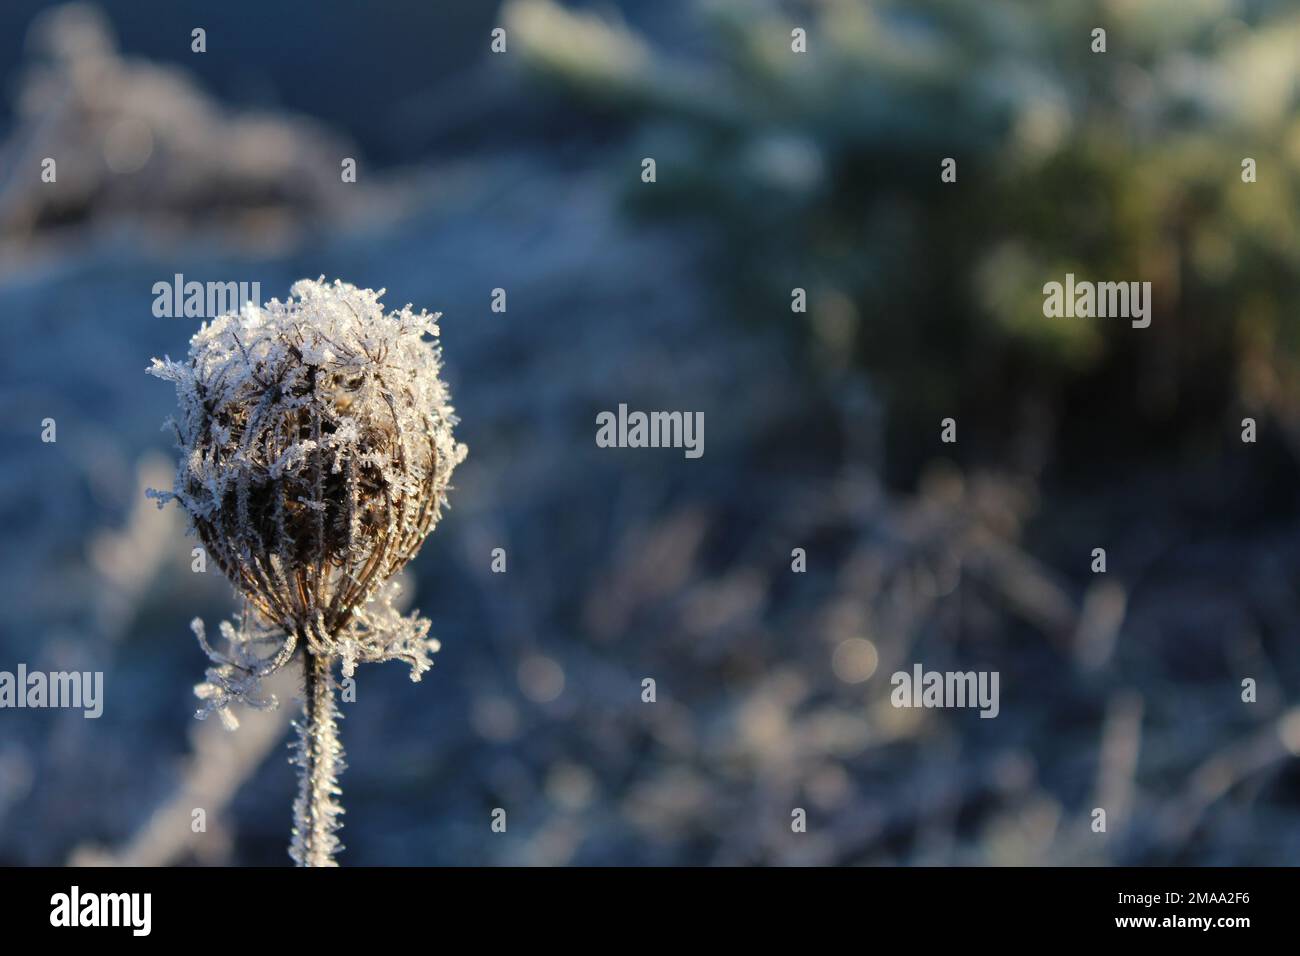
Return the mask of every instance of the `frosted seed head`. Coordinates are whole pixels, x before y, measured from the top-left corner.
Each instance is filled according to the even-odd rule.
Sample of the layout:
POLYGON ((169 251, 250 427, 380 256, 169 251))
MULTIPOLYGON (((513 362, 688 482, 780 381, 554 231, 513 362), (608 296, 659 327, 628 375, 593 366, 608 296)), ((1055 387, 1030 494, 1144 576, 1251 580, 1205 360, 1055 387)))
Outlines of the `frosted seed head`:
POLYGON ((295 282, 289 300, 249 306, 204 324, 192 338, 186 361, 154 360, 149 372, 175 384, 180 409, 174 420, 181 453, 172 496, 182 505, 206 549, 263 621, 307 641, 318 651, 337 655, 341 638, 352 630, 349 659, 367 660, 382 656, 373 624, 395 625, 400 619, 372 607, 382 585, 412 558, 441 515, 452 471, 467 452, 452 436, 456 420, 440 370, 436 316, 406 308, 385 313, 380 292, 322 279, 295 282))

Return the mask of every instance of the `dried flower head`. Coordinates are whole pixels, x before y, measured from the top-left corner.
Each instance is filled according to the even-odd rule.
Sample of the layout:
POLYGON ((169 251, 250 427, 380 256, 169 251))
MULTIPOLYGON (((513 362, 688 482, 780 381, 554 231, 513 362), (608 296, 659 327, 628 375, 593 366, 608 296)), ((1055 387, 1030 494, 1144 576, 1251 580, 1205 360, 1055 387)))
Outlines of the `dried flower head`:
POLYGON ((214 665, 196 692, 205 701, 200 717, 214 711, 234 727, 231 702, 273 707, 258 691, 259 678, 286 664, 302 645, 312 691, 311 661, 317 662, 316 686, 332 687, 330 662, 337 658, 348 676, 359 662, 404 659, 416 680, 431 665, 427 621, 395 610, 393 576, 411 560, 442 513, 450 476, 467 451, 453 439, 454 416, 440 371, 437 316, 405 308, 385 314, 380 293, 336 282, 303 280, 294 285, 288 302, 273 301, 207 322, 192 338, 187 361, 154 360, 149 372, 175 384, 181 413, 172 422, 182 454, 172 492, 150 492, 162 504, 174 498, 186 512, 204 546, 246 602, 237 626, 222 624, 228 650, 220 653, 208 644, 200 621, 193 627, 214 665))

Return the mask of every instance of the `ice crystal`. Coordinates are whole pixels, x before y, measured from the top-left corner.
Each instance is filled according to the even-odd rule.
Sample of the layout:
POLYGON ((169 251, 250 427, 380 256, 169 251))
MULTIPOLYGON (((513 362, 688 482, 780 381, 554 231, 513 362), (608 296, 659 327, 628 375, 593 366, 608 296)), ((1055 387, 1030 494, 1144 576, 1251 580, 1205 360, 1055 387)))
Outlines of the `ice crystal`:
MULTIPOLYGON (((225 651, 210 646, 200 620, 192 626, 213 665, 195 692, 203 702, 199 717, 216 713, 229 728, 238 725, 230 705, 275 706, 260 690, 260 679, 286 665, 301 646, 307 683, 306 709, 297 761, 333 774, 343 762, 334 728, 333 661, 350 677, 359 662, 406 661, 416 681, 432 664, 428 620, 396 610, 394 575, 411 560, 442 514, 451 473, 467 452, 451 434, 456 421, 440 371, 437 316, 405 308, 385 313, 379 292, 321 279, 296 282, 287 301, 248 307, 204 324, 191 340, 187 360, 155 359, 148 371, 176 387, 180 415, 171 421, 181 453, 172 491, 149 491, 162 505, 173 499, 183 508, 208 552, 238 590, 246 608, 234 624, 222 623, 225 651)), ((332 857, 337 812, 332 778, 326 782, 305 780, 295 819, 295 860, 317 863, 332 857), (327 845, 299 846, 299 832, 311 826, 327 835, 327 845)))
POLYGON ((330 866, 342 845, 335 834, 341 825, 337 818, 344 812, 337 798, 341 795, 337 777, 345 768, 342 746, 337 733, 337 721, 341 718, 336 705, 332 671, 325 659, 317 658, 309 666, 306 676, 307 713, 313 717, 293 722, 297 737, 293 762, 299 769, 299 790, 294 803, 290 856, 298 866, 330 866))

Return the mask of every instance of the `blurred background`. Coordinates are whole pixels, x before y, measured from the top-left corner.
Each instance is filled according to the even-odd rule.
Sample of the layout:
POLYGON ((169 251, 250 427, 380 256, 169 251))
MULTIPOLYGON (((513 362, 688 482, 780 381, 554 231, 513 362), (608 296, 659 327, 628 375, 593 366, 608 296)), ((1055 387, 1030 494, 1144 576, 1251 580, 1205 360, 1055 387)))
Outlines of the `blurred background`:
POLYGON ((255 3, 143 0, 67 5, 5 0, 0 28, 0 669, 105 671, 105 711, 0 711, 0 863, 286 864, 294 779, 285 742, 294 681, 276 687, 285 706, 230 733, 192 718, 205 660, 187 627, 196 614, 213 626, 236 606, 217 568, 194 574, 181 514, 146 501, 143 488, 170 486, 172 389, 143 373, 152 355, 183 355, 198 319, 154 317, 154 282, 259 281, 264 299, 323 273, 441 312, 447 370, 470 459, 457 471, 451 509, 410 570, 409 592, 443 644, 434 670, 415 686, 401 665, 363 667, 345 721, 343 864, 1294 864, 1300 861, 1300 501, 1300 271, 1300 9, 1270 0, 663 2, 255 3), (706 455, 595 448, 595 414, 619 405, 705 413, 706 455), (999 671, 1001 714, 892 708, 889 675, 919 662, 929 669, 999 671), (1043 319, 1041 287, 1064 276, 1153 282, 1153 321, 1043 319), (957 419, 959 443, 941 444, 939 420, 957 419), (958 160, 958 182, 940 183, 942 158, 958 160), (507 834, 490 832, 492 808, 508 810, 507 834), (42 158, 57 158, 57 184, 40 181, 42 158), (357 183, 341 182, 341 158, 357 158, 357 183), (489 52, 495 26, 506 28, 507 53, 489 52), (1093 28, 1107 29, 1107 53, 1091 53, 1093 28), (1242 418, 1258 421, 1258 442, 1242 443, 1242 418), (808 53, 791 53, 793 28, 806 29, 808 53), (642 158, 657 160, 657 183, 641 182, 642 158), (807 810, 807 833, 791 833, 794 807, 807 810), (1107 809, 1107 832, 1092 832, 1092 808, 1107 809), (490 572, 496 547, 507 549, 507 573, 490 572), (191 832, 192 808, 206 810, 207 832, 191 832), (507 312, 490 310, 493 288, 507 290, 507 312))

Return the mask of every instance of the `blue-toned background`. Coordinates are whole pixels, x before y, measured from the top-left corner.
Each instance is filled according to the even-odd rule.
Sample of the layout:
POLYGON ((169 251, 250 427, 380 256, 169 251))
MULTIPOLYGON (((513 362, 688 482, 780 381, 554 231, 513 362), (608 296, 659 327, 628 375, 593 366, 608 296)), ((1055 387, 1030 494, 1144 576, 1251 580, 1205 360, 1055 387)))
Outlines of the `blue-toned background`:
POLYGON ((1299 14, 1287 3, 763 2, 612 4, 118 2, 67 7, 9 0, 0 16, 0 669, 104 670, 105 714, 0 709, 0 863, 285 864, 294 782, 286 745, 294 682, 280 685, 281 712, 247 715, 237 734, 191 719, 205 661, 187 626, 196 614, 212 625, 235 606, 218 570, 194 574, 181 516, 143 498, 171 481, 170 388, 143 373, 152 355, 182 355, 198 319, 154 317, 157 281, 257 281, 268 299, 302 276, 337 277, 441 313, 447 371, 470 458, 456 473, 451 509, 410 570, 409 591, 443 643, 434 670, 416 685, 401 666, 361 668, 356 702, 345 705, 344 864, 1280 864, 1300 861, 1297 451, 1300 447, 1299 14), (1000 716, 893 708, 888 677, 914 665, 1000 672, 1000 716), (1041 286, 1070 272, 1100 280, 1153 282, 1153 324, 1043 318, 1041 286), (618 407, 704 412, 706 454, 596 448, 595 414, 618 407), (358 159, 358 183, 340 182, 341 158, 358 159), (942 418, 957 419, 957 445, 939 442, 942 418), (495 25, 507 28, 507 53, 488 52, 495 25), (492 808, 508 810, 507 833, 490 831, 492 808), (957 182, 940 182, 942 158, 958 160, 957 182), (207 53, 190 52, 192 28, 206 28, 207 53), (808 30, 808 53, 791 51, 793 28, 808 30), (791 832, 791 809, 807 810, 807 833, 791 832), (57 159, 57 183, 40 181, 43 158, 57 159), (507 573, 490 572, 495 547, 507 549, 507 573), (207 832, 191 832, 192 809, 206 809, 207 832))

